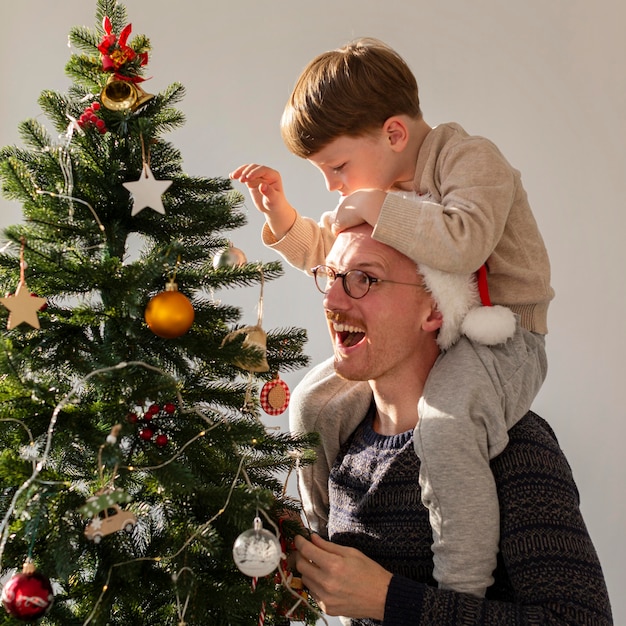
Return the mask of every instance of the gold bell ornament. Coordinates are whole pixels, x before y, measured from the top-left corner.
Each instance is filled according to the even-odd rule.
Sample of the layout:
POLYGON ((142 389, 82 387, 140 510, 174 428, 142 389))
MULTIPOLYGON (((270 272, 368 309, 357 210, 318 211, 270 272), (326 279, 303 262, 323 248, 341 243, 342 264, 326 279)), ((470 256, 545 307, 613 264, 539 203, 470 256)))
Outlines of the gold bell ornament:
POLYGON ((101 93, 100 99, 103 106, 112 111, 134 111, 141 107, 155 96, 146 92, 137 84, 133 82, 125 80, 121 80, 114 75, 111 75, 101 93))

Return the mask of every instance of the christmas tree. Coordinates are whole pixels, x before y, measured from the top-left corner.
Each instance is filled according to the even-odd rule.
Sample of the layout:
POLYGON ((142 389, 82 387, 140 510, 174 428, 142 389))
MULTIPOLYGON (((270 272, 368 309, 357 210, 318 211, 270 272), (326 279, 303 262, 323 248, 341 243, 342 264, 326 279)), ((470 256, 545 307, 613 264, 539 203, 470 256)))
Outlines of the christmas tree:
POLYGON ((41 624, 198 625, 280 623, 294 619, 315 621, 293 580, 290 587, 283 554, 297 523, 298 503, 284 494, 284 474, 305 457, 314 442, 264 427, 260 407, 271 413, 284 410, 289 394, 277 373, 304 367, 305 331, 293 328, 265 332, 262 327, 262 286, 283 273, 279 263, 249 263, 223 234, 244 225, 243 199, 226 179, 194 177, 183 173, 181 153, 162 136, 185 122, 175 105, 185 95, 183 86, 175 83, 159 94, 146 93, 144 77, 151 42, 143 35, 134 35, 124 7, 113 0, 97 0, 96 28, 74 27, 69 34, 74 51, 65 69, 73 82, 66 95, 44 90, 39 101, 53 131, 32 119, 19 127, 26 148, 6 147, 0 153, 0 172, 5 196, 22 204, 25 222, 5 229, 0 261, 0 321, 7 329, 0 332, 0 575, 4 584, 0 625, 41 618, 41 624), (217 289, 246 286, 259 288, 259 320, 256 326, 241 326, 241 311, 214 298, 217 289), (18 574, 25 561, 30 569, 18 574))

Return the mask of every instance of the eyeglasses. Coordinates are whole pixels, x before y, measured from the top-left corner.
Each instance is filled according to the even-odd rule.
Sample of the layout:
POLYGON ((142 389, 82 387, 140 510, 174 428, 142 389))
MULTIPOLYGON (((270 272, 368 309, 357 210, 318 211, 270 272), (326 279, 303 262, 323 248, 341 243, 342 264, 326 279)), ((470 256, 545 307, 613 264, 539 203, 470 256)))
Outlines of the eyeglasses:
POLYGON ((411 286, 421 287, 423 284, 415 283, 408 283, 376 278, 371 276, 360 270, 355 269, 340 273, 325 265, 319 265, 311 269, 314 277, 316 286, 319 291, 324 294, 328 293, 337 278, 342 278, 343 288, 348 296, 354 299, 362 299, 369 291, 373 283, 388 283, 411 286))

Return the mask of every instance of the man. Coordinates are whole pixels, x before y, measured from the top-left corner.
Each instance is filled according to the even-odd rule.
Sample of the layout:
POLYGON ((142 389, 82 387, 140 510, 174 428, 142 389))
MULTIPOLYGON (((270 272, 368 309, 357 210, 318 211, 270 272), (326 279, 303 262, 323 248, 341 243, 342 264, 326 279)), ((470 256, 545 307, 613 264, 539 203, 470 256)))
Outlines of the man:
MULTIPOLYGON (((424 505, 428 506, 433 534, 434 576, 441 587, 484 597, 496 565, 499 540, 497 491, 489 463, 508 443, 508 430, 527 413, 546 376, 547 362, 545 347, 548 308, 554 294, 550 284, 550 262, 518 172, 491 140, 470 135, 455 122, 429 126, 422 114, 417 80, 404 58, 382 41, 364 37, 316 56, 302 71, 282 113, 281 134, 290 151, 314 165, 323 176, 329 191, 338 191, 343 199, 335 211, 323 213, 319 222, 298 213, 285 196, 280 172, 254 162, 237 168, 231 176, 247 185, 255 205, 266 217, 262 240, 290 263, 308 273, 313 265, 323 264, 337 232, 365 221, 375 227, 374 238, 399 250, 420 264, 423 276, 444 317, 437 339, 445 354, 429 377, 441 380, 430 388, 430 402, 424 403, 414 444, 421 461, 420 481, 424 505), (489 294, 482 303, 497 305, 478 307, 478 292, 459 298, 478 269, 484 278, 488 267, 489 294), (465 288, 444 289, 457 295, 450 310, 448 298, 439 298, 441 287, 432 272, 465 279, 465 288), (460 333, 475 340, 471 350, 456 340, 460 333), (453 385, 456 391, 452 403, 446 391, 453 385), (459 501, 457 493, 466 494, 465 504, 459 501), (446 458, 444 472, 437 464, 446 458), (435 396, 436 388, 444 391, 444 396, 435 396)), ((334 459, 343 439, 343 421, 333 420, 320 424, 321 459, 334 459)), ((319 365, 318 403, 336 404, 339 385, 347 393, 346 384, 334 377, 327 361, 319 365)), ((317 463, 319 477, 324 469, 317 463)))
MULTIPOLYGON (((348 421, 359 424, 335 461, 327 488, 329 542, 314 534, 310 541, 298 536, 296 566, 312 596, 328 614, 346 616, 350 624, 383 624, 387 626, 474 624, 612 624, 611 610, 601 568, 579 510, 577 491, 569 466, 549 426, 531 411, 510 430, 508 447, 491 462, 500 502, 500 551, 492 585, 484 598, 435 587, 429 518, 417 482, 421 464, 413 449, 413 431, 419 424, 419 406, 429 394, 429 373, 441 353, 436 338, 443 319, 436 303, 424 287, 415 263, 396 250, 371 238, 372 227, 364 224, 340 233, 323 266, 314 269, 317 286, 325 294, 324 305, 333 346, 335 372, 345 380, 366 381, 371 390, 371 406, 356 405, 348 421)), ((300 482, 306 515, 314 528, 325 528, 323 484, 315 484, 310 473, 302 472, 300 482)), ((322 410, 314 404, 316 394, 307 394, 305 377, 291 421, 304 424, 322 410)))

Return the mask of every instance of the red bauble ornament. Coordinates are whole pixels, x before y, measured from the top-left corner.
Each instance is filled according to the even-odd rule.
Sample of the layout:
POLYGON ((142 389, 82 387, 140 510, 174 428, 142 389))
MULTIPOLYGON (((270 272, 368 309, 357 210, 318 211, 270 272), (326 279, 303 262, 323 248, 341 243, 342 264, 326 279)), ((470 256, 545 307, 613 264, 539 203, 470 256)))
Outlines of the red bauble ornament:
POLYGON ((31 562, 27 561, 24 565, 22 572, 14 575, 3 587, 1 598, 2 604, 9 615, 24 621, 33 621, 44 615, 51 608, 54 598, 53 591, 49 579, 39 572, 31 562))
POLYGON ((195 314, 192 304, 186 296, 179 292, 176 283, 171 281, 167 285, 165 291, 158 294, 149 301, 145 311, 145 321, 152 332, 162 338, 170 339, 178 337, 186 333, 193 323, 195 314))
POLYGON ((155 444, 160 447, 162 447, 166 446, 169 440, 168 441, 168 436, 165 434, 158 434, 155 440, 155 444))

